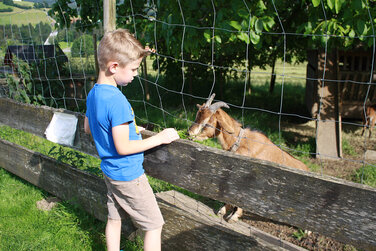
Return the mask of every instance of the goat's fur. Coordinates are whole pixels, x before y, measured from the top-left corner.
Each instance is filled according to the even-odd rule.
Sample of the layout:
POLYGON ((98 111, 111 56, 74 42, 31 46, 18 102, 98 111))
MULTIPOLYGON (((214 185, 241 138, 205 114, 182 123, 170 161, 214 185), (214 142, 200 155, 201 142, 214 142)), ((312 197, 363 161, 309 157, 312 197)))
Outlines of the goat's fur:
MULTIPOLYGON (((306 165, 278 147, 269 139, 260 132, 242 128, 241 124, 230 116, 219 107, 223 107, 230 108, 223 102, 218 102, 211 105, 213 99, 215 94, 213 94, 209 100, 202 105, 196 105, 199 109, 196 115, 195 121, 189 129, 188 134, 198 140, 203 140, 210 138, 217 137, 223 149, 228 151, 234 149, 234 144, 237 144, 235 153, 255 158, 269 161, 286 166, 296 168, 302 170, 309 171, 306 165), (243 130, 240 141, 238 139, 242 129, 243 130)), ((237 212, 233 212, 227 219, 236 221, 241 215, 242 211, 240 208, 234 207, 237 212)), ((220 210, 219 214, 226 214, 231 205, 227 205, 220 210)))
POLYGON ((367 126, 369 129, 369 138, 371 138, 372 130, 375 124, 376 120, 376 104, 372 105, 371 105, 366 108, 366 113, 364 117, 363 115, 363 128, 362 133, 361 135, 363 136, 365 131, 366 131, 367 126))

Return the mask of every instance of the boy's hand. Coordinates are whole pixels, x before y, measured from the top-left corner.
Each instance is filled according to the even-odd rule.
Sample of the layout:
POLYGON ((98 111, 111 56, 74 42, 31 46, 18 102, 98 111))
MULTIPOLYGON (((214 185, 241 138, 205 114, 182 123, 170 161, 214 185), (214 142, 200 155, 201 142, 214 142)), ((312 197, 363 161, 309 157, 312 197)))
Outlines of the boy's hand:
POLYGON ((168 144, 180 138, 177 132, 174 128, 166 128, 168 129, 164 129, 162 132, 158 133, 158 137, 160 138, 161 144, 168 144))
POLYGON ((148 47, 150 46, 146 46, 145 49, 146 50, 150 52, 151 53, 156 53, 156 50, 153 48, 148 47))

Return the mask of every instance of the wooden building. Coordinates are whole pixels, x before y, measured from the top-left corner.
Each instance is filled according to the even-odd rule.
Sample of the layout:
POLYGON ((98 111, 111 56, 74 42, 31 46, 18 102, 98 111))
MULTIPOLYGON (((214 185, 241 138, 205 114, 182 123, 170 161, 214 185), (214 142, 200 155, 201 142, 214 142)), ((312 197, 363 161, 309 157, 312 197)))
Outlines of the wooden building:
POLYGON ((12 45, 7 47, 6 53, 4 57, 4 65, 8 65, 15 71, 17 67, 14 63, 14 56, 15 56, 24 61, 30 64, 34 63, 38 64, 43 61, 55 59, 60 63, 63 63, 68 61, 67 57, 58 45, 12 45))

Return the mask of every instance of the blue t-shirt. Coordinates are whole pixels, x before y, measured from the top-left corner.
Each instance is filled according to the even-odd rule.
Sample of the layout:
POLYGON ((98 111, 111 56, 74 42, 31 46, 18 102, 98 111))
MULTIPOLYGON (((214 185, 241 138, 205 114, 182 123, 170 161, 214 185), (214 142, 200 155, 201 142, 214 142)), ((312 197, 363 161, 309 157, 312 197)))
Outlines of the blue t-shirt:
POLYGON ((118 88, 112 85, 100 84, 96 84, 89 93, 87 100, 87 109, 86 116, 88 117, 90 128, 96 147, 98 154, 101 159, 101 168, 105 175, 114 180, 129 181, 139 177, 144 173, 143 165, 144 155, 140 153, 128 155, 119 155, 114 144, 112 132, 112 127, 120 125, 124 123, 129 123, 129 140, 141 140, 142 138, 135 122, 135 118, 132 107, 126 98, 118 88))

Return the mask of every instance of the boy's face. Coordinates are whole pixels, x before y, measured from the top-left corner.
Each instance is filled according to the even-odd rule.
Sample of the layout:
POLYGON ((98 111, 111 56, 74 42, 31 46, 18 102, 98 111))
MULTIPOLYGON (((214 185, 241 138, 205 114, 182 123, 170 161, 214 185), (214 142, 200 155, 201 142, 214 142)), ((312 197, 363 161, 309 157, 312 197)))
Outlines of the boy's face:
POLYGON ((123 86, 127 86, 130 82, 131 83, 134 78, 134 77, 138 75, 138 69, 141 63, 142 59, 141 57, 140 59, 127 64, 125 67, 122 67, 118 65, 116 71, 114 75, 114 81, 115 79, 117 85, 123 86))

